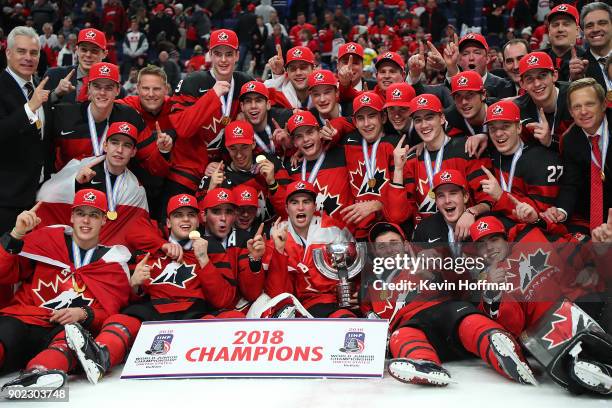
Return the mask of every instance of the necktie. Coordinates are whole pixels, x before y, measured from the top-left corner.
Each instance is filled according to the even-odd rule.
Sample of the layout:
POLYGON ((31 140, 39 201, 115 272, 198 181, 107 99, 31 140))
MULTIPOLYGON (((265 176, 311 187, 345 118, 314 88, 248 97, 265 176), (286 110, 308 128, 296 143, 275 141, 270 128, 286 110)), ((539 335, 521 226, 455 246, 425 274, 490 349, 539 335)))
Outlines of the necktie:
POLYGON ((600 135, 596 135, 591 138, 591 147, 594 158, 602 165, 601 170, 597 165, 593 159, 591 159, 590 209, 590 229, 592 230, 603 223, 603 181, 601 176, 603 171, 602 157, 599 145, 599 141, 600 135))
POLYGON ((32 97, 34 92, 34 87, 32 83, 30 82, 26 82, 24 86, 26 88, 27 94, 27 98, 28 102, 32 97))
POLYGON ((82 80, 82 85, 79 91, 77 98, 77 102, 84 102, 88 101, 88 77, 83 77, 82 80))

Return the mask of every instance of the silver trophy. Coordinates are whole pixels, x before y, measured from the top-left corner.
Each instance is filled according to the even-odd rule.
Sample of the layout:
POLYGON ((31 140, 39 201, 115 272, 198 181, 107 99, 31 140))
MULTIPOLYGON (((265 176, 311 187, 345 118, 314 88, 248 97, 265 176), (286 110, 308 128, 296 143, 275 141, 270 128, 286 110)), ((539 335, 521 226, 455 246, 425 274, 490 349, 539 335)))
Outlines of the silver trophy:
POLYGON ((330 279, 339 281, 337 285, 337 298, 339 307, 344 308, 350 307, 350 298, 352 293, 350 280, 358 274, 363 268, 365 264, 366 247, 366 243, 345 242, 328 244, 323 248, 314 249, 313 254, 313 260, 318 270, 326 277, 330 279))

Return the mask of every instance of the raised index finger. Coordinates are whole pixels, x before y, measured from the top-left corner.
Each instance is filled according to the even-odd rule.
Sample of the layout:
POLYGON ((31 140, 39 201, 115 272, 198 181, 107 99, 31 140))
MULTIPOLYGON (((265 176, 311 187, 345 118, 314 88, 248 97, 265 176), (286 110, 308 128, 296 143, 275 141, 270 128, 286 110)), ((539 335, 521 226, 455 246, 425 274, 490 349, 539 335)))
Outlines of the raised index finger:
POLYGON ((571 59, 575 59, 577 58, 577 54, 576 49, 575 47, 571 47, 571 59))
POLYGON ((260 235, 262 235, 264 226, 264 223, 261 223, 255 235, 255 236, 260 235))
POLYGON ((608 212, 607 223, 610 226, 612 226, 612 208, 609 208, 608 212))
POLYGON ((64 79, 69 81, 71 79, 75 72, 75 69, 72 69, 64 79))
POLYGON ((49 79, 48 75, 47 77, 46 77, 41 81, 37 87, 37 89, 44 89, 45 86, 49 79))
POLYGON ((547 124, 548 124, 546 117, 546 116, 542 107, 540 107, 539 110, 539 118, 540 123, 547 124))
POLYGON ((354 55, 350 54, 349 53, 348 66, 352 66, 353 62, 353 56, 354 55))
POLYGON ((278 58, 282 60, 283 58, 282 48, 280 44, 277 44, 276 47, 277 54, 278 58))
POLYGON ((41 205, 42 205, 43 201, 40 201, 38 202, 32 207, 30 211, 34 212, 34 213, 38 210, 41 205))
POLYGON ((396 148, 401 148, 403 145, 404 141, 406 137, 406 136, 405 132, 400 139, 397 145, 396 144, 396 148))
POLYGON ((482 164, 481 167, 482 171, 486 174, 488 178, 492 178, 495 179, 494 175, 484 166, 482 164))
POLYGON ((144 257, 139 263, 140 264, 145 265, 147 263, 150 256, 150 254, 151 253, 147 252, 144 257))
POLYGON ((522 203, 511 194, 508 194, 508 195, 510 199, 515 205, 516 206, 522 203))
POLYGON ((281 129, 281 127, 278 123, 273 117, 272 120, 272 121, 275 127, 275 129, 281 129))

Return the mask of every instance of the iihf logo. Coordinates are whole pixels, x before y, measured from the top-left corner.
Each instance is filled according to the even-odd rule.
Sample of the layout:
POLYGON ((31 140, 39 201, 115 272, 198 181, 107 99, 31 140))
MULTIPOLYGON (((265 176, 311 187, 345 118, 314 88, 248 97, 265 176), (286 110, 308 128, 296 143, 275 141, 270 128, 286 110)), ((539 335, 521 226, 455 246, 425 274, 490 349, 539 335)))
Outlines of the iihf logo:
POLYGON ((242 199, 246 201, 246 200, 250 200, 252 197, 252 195, 247 191, 243 191, 241 194, 242 199))
POLYGON ((400 99, 402 97, 402 93, 400 89, 394 89, 392 93, 392 98, 395 99, 400 99))
POLYGON ((173 339, 173 334, 164 334, 160 333, 155 336, 151 345, 150 349, 145 351, 146 354, 153 355, 164 355, 169 352, 171 347, 171 343, 173 339))
POLYGON ((301 49, 295 49, 292 53, 293 57, 298 58, 300 58, 301 57, 303 53, 301 49))
POLYGON ((92 192, 87 192, 83 197, 84 200, 88 202, 95 202, 96 198, 97 198, 96 195, 92 192))
POLYGON ((467 85, 468 83, 468 78, 464 76, 461 76, 458 78, 457 85, 462 87, 467 85))
POLYGON ((242 128, 240 127, 235 127, 232 133, 233 133, 234 136, 242 136, 244 132, 242 128))
POLYGON ((417 105, 422 106, 423 106, 427 105, 428 101, 428 99, 424 97, 422 97, 417 100, 417 105))
POLYGON ((492 114, 497 116, 502 114, 504 110, 503 107, 498 105, 492 110, 492 114))
POLYGON ((538 63, 539 62, 539 58, 537 56, 533 55, 527 59, 527 64, 530 65, 534 65, 538 63))
POLYGON ((320 72, 316 74, 315 75, 314 77, 315 81, 320 82, 324 80, 324 74, 320 72))
POLYGON ((191 199, 187 196, 185 195, 181 195, 183 196, 179 197, 178 201, 181 205, 185 205, 190 203, 191 199))
POLYGON ((105 65, 104 65, 99 68, 99 73, 102 75, 109 75, 111 70, 109 66, 105 65))
POLYGON ((446 182, 451 181, 452 177, 450 173, 447 170, 440 175, 440 180, 444 182, 446 182))
POLYGON ((565 4, 561 4, 563 5, 558 6, 557 11, 567 11, 568 9, 566 5, 565 4))
POLYGON ((294 122, 297 126, 297 124, 301 124, 303 122, 304 118, 302 115, 296 115, 294 118, 294 122))
POLYGON ((219 41, 227 41, 229 38, 228 34, 226 32, 222 32, 220 33, 219 33, 217 38, 218 38, 219 41))
POLYGON ((296 185, 296 190, 306 189, 306 185, 302 182, 301 182, 296 185))
POLYGON ((226 191, 221 191, 217 194, 217 198, 222 201, 227 201, 229 196, 226 191))
POLYGON ((346 47, 346 51, 350 53, 352 53, 356 51, 356 46, 354 44, 350 44, 346 47))
POLYGON ((488 223, 482 221, 478 223, 477 228, 478 231, 481 232, 485 231, 489 229, 488 223))
POLYGON ((360 98, 360 102, 364 104, 369 104, 371 102, 371 98, 369 96, 365 95, 360 98))
POLYGON ((119 130, 122 132, 127 133, 129 134, 131 130, 130 126, 126 123, 125 123, 121 125, 120 124, 119 130))
POLYGON ((91 40, 95 39, 96 35, 96 33, 95 32, 90 30, 85 33, 85 38, 91 40))
POLYGON ((246 88, 247 91, 250 92, 255 90, 256 86, 255 84, 251 82, 251 83, 248 84, 246 88))
POLYGON ((364 352, 365 346, 365 333, 353 331, 350 331, 346 333, 344 341, 344 346, 338 350, 348 354, 360 354, 364 352))

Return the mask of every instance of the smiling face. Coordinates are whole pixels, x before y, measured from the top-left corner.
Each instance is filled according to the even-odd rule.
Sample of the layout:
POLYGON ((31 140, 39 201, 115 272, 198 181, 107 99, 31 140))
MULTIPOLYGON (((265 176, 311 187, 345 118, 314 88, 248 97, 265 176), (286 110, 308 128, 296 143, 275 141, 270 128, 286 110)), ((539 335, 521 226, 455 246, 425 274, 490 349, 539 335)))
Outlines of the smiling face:
POLYGON ((376 74, 376 78, 378 86, 381 91, 386 91, 387 87, 394 83, 399 83, 404 81, 404 73, 401 69, 396 63, 389 61, 385 61, 378 64, 376 74))
POLYGON ((577 26, 575 21, 571 16, 563 14, 558 14, 553 16, 548 27, 548 33, 550 42, 552 46, 564 49, 575 46, 577 38, 579 34, 579 27, 577 26))
POLYGON ((466 120, 470 120, 476 117, 481 113, 482 113, 485 106, 484 104, 485 98, 482 92, 468 91, 457 91, 453 96, 457 110, 466 120))
POLYGON ((537 106, 543 106, 550 102, 555 96, 555 83, 558 79, 558 75, 556 71, 553 72, 546 69, 533 69, 524 73, 521 79, 521 86, 530 96, 537 106))
POLYGON ((387 112, 388 118, 390 122, 395 130, 402 131, 408 128, 410 124, 410 111, 408 107, 392 106, 387 108, 387 112))
POLYGON ((522 57, 528 54, 528 51, 523 43, 517 43, 515 44, 511 44, 505 47, 503 54, 504 59, 503 62, 504 69, 508 75, 515 84, 520 82, 519 66, 519 62, 522 57))
POLYGON ((415 129, 417 133, 426 144, 430 144, 435 142, 444 137, 444 130, 443 128, 445 120, 444 115, 436 112, 425 110, 417 111, 412 117, 415 129))
POLYGON ((230 81, 232 77, 235 65, 239 58, 239 52, 228 46, 223 45, 213 48, 210 52, 212 66, 217 76, 217 79, 221 80, 230 81))
POLYGON ((504 155, 514 154, 520 143, 521 124, 516 122, 506 121, 492 121, 488 123, 488 129, 490 137, 497 151, 504 155))
POLYGON ((119 85, 114 81, 107 79, 98 79, 88 83, 88 96, 92 105, 100 111, 104 111, 111 108, 115 99, 119 94, 120 90, 119 85))
POLYGON ((339 71, 343 66, 347 66, 351 55, 352 55, 352 64, 350 68, 351 70, 351 79, 352 83, 358 82, 361 79, 363 71, 363 59, 356 55, 349 54, 345 54, 344 56, 337 61, 337 70, 339 71))
POLYGON ((255 144, 235 144, 227 147, 227 149, 233 165, 236 169, 243 170, 250 170, 253 163, 253 151, 255 147, 255 144))
POLYGON ((241 98, 240 103, 241 110, 249 123, 255 128, 267 121, 267 113, 271 108, 270 102, 262 95, 252 92, 246 94, 241 98))
POLYGON ((198 214, 198 210, 191 207, 181 207, 171 213, 167 219, 166 224, 167 228, 171 231, 172 235, 178 240, 189 239, 189 233, 197 229, 199 225, 198 214))
POLYGON ((290 82, 291 82, 295 89, 300 91, 307 90, 308 85, 307 82, 308 75, 313 71, 313 65, 307 62, 303 61, 292 61, 286 66, 287 72, 287 76, 290 82))
POLYGON ((487 71, 487 66, 489 62, 489 57, 487 51, 483 47, 474 45, 465 45, 460 52, 458 64, 464 71, 470 70, 478 72, 482 77, 487 71))
POLYGON ((509 250, 509 243, 502 234, 492 234, 478 240, 476 246, 480 257, 484 258, 486 263, 489 265, 493 265, 504 260, 508 256, 509 250))
POLYGON ((369 107, 364 107, 354 114, 354 118, 355 126, 364 139, 368 142, 374 142, 381 136, 386 118, 385 114, 369 107))
POLYGON ((82 42, 77 45, 76 52, 79 63, 80 68, 86 73, 88 73, 90 68, 95 64, 103 61, 107 55, 107 51, 103 49, 92 43, 86 42, 82 42))
POLYGON ((168 86, 160 76, 156 75, 152 75, 142 75, 141 76, 137 85, 138 94, 141 105, 145 111, 152 113, 157 113, 161 108, 168 93, 168 86))
POLYGON ((36 72, 40 56, 40 45, 38 39, 36 38, 23 35, 16 35, 14 46, 6 50, 7 63, 8 67, 24 80, 31 80, 32 75, 36 72))
POLYGON ((235 223, 237 227, 247 230, 251 227, 256 217, 257 213, 257 207, 251 206, 239 206, 237 209, 235 223))
POLYGON ((319 129, 313 126, 302 126, 295 129, 292 135, 293 144, 304 157, 307 160, 313 160, 320 156, 322 149, 322 144, 319 129))
POLYGON ((584 35, 590 46, 597 49, 604 48, 612 41, 612 21, 610 20, 610 16, 606 10, 594 10, 586 15, 584 18, 584 35))
POLYGON ((589 134, 595 134, 600 126, 606 114, 606 105, 605 101, 600 101, 593 87, 585 87, 573 91, 570 95, 568 108, 573 119, 577 126, 583 129, 589 134))
POLYGON ((126 135, 120 134, 114 134, 106 139, 103 144, 103 148, 106 153, 106 159, 110 170, 115 174, 119 174, 123 172, 127 166, 131 158, 135 156, 136 152, 136 147, 133 139, 126 135))
POLYGON ((435 196, 436 206, 448 224, 454 225, 465 211, 469 199, 469 195, 461 187, 451 184, 439 185, 435 190, 435 196))
POLYGON ((100 231, 106 220, 105 213, 96 208, 88 206, 80 206, 73 209, 70 220, 73 230, 73 236, 78 246, 84 249, 93 247, 98 243, 100 231))
POLYGON ((396 232, 392 231, 387 231, 380 234, 375 238, 374 243, 374 247, 377 257, 386 258, 392 258, 398 255, 402 256, 406 251, 407 245, 402 238, 401 235, 396 232))
POLYGON ((207 209, 205 213, 205 219, 207 230, 218 238, 223 239, 227 237, 230 233, 235 220, 236 215, 234 206, 230 204, 222 204, 217 206, 207 209))
POLYGON ((337 87, 330 85, 320 85, 310 88, 310 94, 312 99, 312 103, 320 114, 325 115, 330 114, 335 107, 337 102, 338 96, 337 87))
POLYGON ((316 205, 315 201, 311 195, 306 193, 294 193, 287 201, 286 208, 289 220, 294 228, 299 233, 307 231, 316 209, 316 205))

